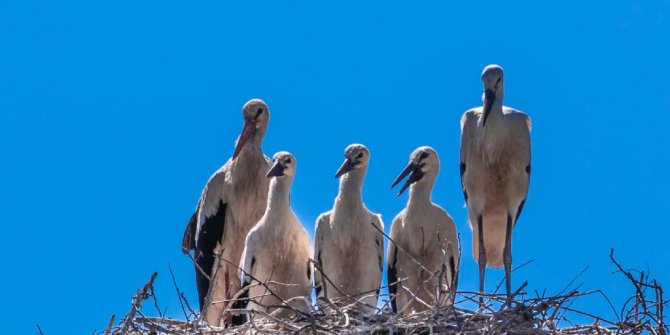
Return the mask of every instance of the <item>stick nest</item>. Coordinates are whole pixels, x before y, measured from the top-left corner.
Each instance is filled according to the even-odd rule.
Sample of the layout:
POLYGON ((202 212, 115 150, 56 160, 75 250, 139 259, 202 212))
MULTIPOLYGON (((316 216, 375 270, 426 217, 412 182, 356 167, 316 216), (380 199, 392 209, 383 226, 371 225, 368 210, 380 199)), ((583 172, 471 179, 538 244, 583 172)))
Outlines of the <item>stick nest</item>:
POLYGON ((578 276, 570 282, 566 288, 554 296, 547 296, 543 293, 525 291, 527 282, 518 288, 511 303, 507 303, 505 295, 470 292, 457 292, 454 305, 435 307, 423 312, 408 315, 392 314, 387 302, 373 314, 362 314, 355 298, 349 297, 346 307, 343 301, 334 301, 320 297, 314 309, 308 313, 294 311, 297 316, 291 319, 281 319, 262 311, 237 310, 229 309, 230 313, 247 314, 250 322, 242 326, 227 328, 212 327, 202 322, 199 314, 192 309, 172 278, 184 312, 184 321, 164 317, 160 311, 153 289, 154 274, 132 299, 130 311, 116 325, 114 315, 105 330, 95 334, 108 335, 124 334, 145 335, 245 334, 250 333, 308 333, 319 334, 336 333, 415 334, 625 334, 649 334, 666 335, 669 329, 664 319, 664 311, 670 300, 664 300, 662 286, 645 272, 625 269, 614 259, 612 250, 610 259, 631 285, 633 289, 631 297, 617 310, 602 291, 581 291, 573 285, 578 276), (571 307, 581 297, 599 295, 611 309, 617 320, 611 320, 571 307), (153 300, 158 316, 149 317, 142 313, 142 301, 153 300), (592 321, 586 324, 573 324, 571 318, 592 321), (472 309, 462 308, 458 306, 476 306, 472 309), (478 304, 480 298, 484 298, 484 305, 478 304))

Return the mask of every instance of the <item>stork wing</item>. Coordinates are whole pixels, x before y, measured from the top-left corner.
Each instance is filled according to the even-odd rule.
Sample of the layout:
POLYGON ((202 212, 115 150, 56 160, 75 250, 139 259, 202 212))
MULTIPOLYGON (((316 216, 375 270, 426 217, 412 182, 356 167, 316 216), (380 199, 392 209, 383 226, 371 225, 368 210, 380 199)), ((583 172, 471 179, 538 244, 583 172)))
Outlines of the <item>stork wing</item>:
MULTIPOLYGON (((378 276, 378 282, 381 288, 381 284, 383 269, 383 254, 384 250, 383 245, 383 236, 380 232, 376 232, 375 239, 375 243, 377 247, 378 271, 379 269, 378 276)), ((376 214, 372 214, 374 219, 373 224, 381 231, 384 229, 382 220, 380 215, 376 214)), ((376 290, 377 298, 379 296, 380 288, 376 290)))
POLYGON ((519 138, 520 143, 521 147, 525 154, 525 169, 528 176, 530 178, 531 170, 531 140, 530 135, 532 124, 530 118, 525 114, 521 112, 517 111, 517 114, 521 120, 520 125, 520 133, 522 134, 519 138))
MULTIPOLYGON (((525 114, 517 110, 509 108, 507 112, 514 117, 514 130, 516 135, 514 137, 515 142, 514 146, 519 149, 520 157, 519 156, 521 166, 525 171, 528 185, 530 181, 531 169, 531 142, 530 133, 532 126, 530 118, 525 114)), ((523 209, 526 199, 524 194, 524 197, 521 201, 517 209, 513 224, 515 225, 523 209)))
MULTIPOLYGON (((249 298, 249 286, 251 285, 253 273, 255 272, 256 256, 252 253, 255 250, 253 237, 250 233, 247 237, 241 259, 241 266, 238 272, 241 285, 240 292, 242 292, 238 298, 233 304, 233 309, 244 309, 248 308, 249 298)), ((240 316, 234 317, 233 324, 236 325, 241 325, 247 321, 246 315, 238 315, 240 316)))
POLYGON ((227 164, 211 176, 202 193, 196 213, 195 231, 191 230, 189 234, 193 234, 192 241, 194 243, 196 268, 196 281, 201 311, 204 306, 204 302, 209 290, 210 284, 209 278, 212 274, 212 270, 215 260, 214 249, 222 243, 227 207, 227 203, 225 197, 225 178, 228 164, 227 164))
POLYGON ((471 150, 471 146, 474 145, 474 140, 478 117, 477 114, 477 109, 472 109, 464 113, 461 119, 461 135, 460 158, 460 173, 462 189, 466 205, 468 201, 468 194, 464 184, 464 174, 466 173, 467 165, 467 157, 471 150))
POLYGON ((253 253, 255 249, 253 234, 249 234, 246 239, 245 246, 242 255, 240 263, 240 267, 238 271, 238 275, 243 288, 251 284, 252 278, 255 269, 256 259, 253 253))
MULTIPOLYGON (((185 255, 191 250, 195 249, 195 240, 197 224, 198 213, 198 209, 197 207, 189 220, 187 225, 184 231, 182 239, 182 251, 185 255)), ((199 203, 198 206, 199 208, 199 203)))
POLYGON ((317 219, 315 226, 315 242, 313 259, 318 265, 318 269, 316 266, 314 269, 314 283, 316 296, 317 300, 322 291, 325 284, 322 274, 323 267, 321 246, 325 229, 329 226, 330 216, 328 212, 320 215, 317 219))

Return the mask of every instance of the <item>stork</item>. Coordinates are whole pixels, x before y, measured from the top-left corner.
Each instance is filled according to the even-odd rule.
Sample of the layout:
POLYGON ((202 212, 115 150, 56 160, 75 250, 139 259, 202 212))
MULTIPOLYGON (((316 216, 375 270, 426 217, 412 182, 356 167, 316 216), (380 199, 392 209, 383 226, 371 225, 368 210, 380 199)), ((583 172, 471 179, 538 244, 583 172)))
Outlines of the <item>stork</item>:
POLYGON ((211 176, 202 192, 195 211, 184 232, 182 243, 182 250, 185 254, 194 249, 196 280, 200 308, 204 321, 211 325, 218 326, 228 323, 239 324, 244 320, 238 317, 223 318, 223 311, 240 288, 237 269, 244 246, 244 241, 249 231, 258 221, 264 213, 267 200, 269 181, 266 175, 272 163, 262 152, 261 145, 270 116, 268 107, 261 99, 251 99, 243 106, 244 125, 231 158, 211 176))
POLYGON ((312 270, 310 259, 312 254, 310 237, 290 207, 290 190, 296 171, 296 158, 288 152, 279 152, 273 157, 274 164, 266 176, 271 179, 267 206, 263 216, 247 235, 244 251, 241 260, 242 268, 239 274, 243 289, 248 289, 242 294, 249 299, 237 300, 244 303, 239 307, 266 311, 278 317, 291 317, 291 311, 287 306, 279 307, 285 302, 295 309, 307 312, 311 306, 312 270))
POLYGON ((392 188, 405 178, 409 176, 397 195, 399 196, 409 187, 409 198, 406 207, 395 217, 391 229, 387 257, 387 274, 392 310, 397 313, 409 314, 426 310, 433 306, 453 303, 457 280, 460 255, 456 230, 453 220, 445 210, 432 202, 431 195, 435 180, 439 171, 439 159, 436 151, 432 147, 424 146, 418 148, 411 153, 409 163, 393 183, 392 188))
MULTIPOLYGON (((531 142, 530 137, 531 121, 527 115, 515 109, 503 106, 504 84, 502 67, 495 65, 489 65, 483 69, 482 80, 484 88, 483 101, 484 106, 465 111, 461 121, 460 171, 463 191, 468 211, 470 224, 473 231, 473 253, 479 268, 479 291, 484 292, 485 267, 504 267, 508 302, 511 301, 511 270, 512 256, 511 252, 512 230, 522 211, 528 193, 531 168, 531 142)), ((484 300, 480 296, 480 304, 484 300)))
POLYGON ((367 209, 363 202, 361 192, 369 161, 370 151, 362 144, 351 144, 345 150, 345 161, 334 176, 340 178, 339 191, 332 210, 321 214, 316 221, 314 258, 320 265, 325 278, 320 271, 315 271, 315 284, 317 297, 325 296, 346 303, 352 303, 345 297, 350 296, 363 302, 360 311, 368 313, 375 310, 381 283, 383 246, 383 225, 380 215, 373 213, 367 209))

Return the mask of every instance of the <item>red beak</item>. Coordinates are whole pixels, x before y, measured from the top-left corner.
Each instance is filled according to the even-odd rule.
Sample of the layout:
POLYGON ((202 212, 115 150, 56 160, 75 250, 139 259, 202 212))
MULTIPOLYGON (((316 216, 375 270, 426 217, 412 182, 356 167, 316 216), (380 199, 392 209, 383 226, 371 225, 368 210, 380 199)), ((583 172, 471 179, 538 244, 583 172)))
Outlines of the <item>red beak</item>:
POLYGON ((238 139, 235 150, 233 156, 233 160, 238 156, 246 142, 255 134, 256 127, 254 122, 245 121, 242 131, 238 139))

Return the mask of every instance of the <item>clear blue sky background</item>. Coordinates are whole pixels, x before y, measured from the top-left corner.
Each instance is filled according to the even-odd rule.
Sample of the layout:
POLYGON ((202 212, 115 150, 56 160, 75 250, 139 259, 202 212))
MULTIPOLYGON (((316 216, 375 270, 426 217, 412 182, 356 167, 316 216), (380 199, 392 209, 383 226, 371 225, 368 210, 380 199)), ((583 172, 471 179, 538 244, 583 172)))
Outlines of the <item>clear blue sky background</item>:
MULTIPOLYGON (((292 195, 293 208, 311 233, 316 215, 331 208, 337 188, 334 173, 343 159, 343 148, 354 141, 366 144, 373 152, 363 195, 369 208, 384 215, 387 231, 394 215, 405 206, 406 196, 397 199, 389 187, 415 147, 429 144, 438 150, 443 167, 432 198, 452 214, 463 241, 461 289, 476 290, 477 275, 458 171, 459 119, 464 110, 481 104, 480 70, 489 63, 500 63, 506 71, 506 104, 527 112, 533 119, 533 173, 528 201, 513 236, 516 265, 533 258, 536 262, 514 274, 514 287, 528 279, 530 288, 556 293, 587 265, 591 269, 579 280, 588 288, 602 288, 618 306, 632 291, 623 277, 610 275, 609 249, 614 247, 621 262, 630 267, 651 269, 654 276, 670 287, 667 208, 670 203, 668 124, 670 120, 670 3, 666 1, 534 1, 515 3, 462 1, 457 4, 328 2, 319 4, 262 2, 241 6, 211 1, 0 1, 0 173, 1 271, 3 334, 35 334, 38 321, 48 335, 85 334, 105 326, 111 314, 125 315, 132 296, 154 270, 160 272, 156 284, 160 305, 177 318, 181 313, 167 269, 171 262, 179 285, 196 304, 192 264, 180 251, 181 234, 207 178, 229 158, 242 125, 241 107, 248 98, 260 97, 269 104, 272 116, 263 149, 268 155, 284 149, 296 154, 299 164, 292 195)), ((576 306, 609 315, 602 300, 585 301, 576 306)), ((488 271, 488 289, 502 277, 502 271, 488 271)))

